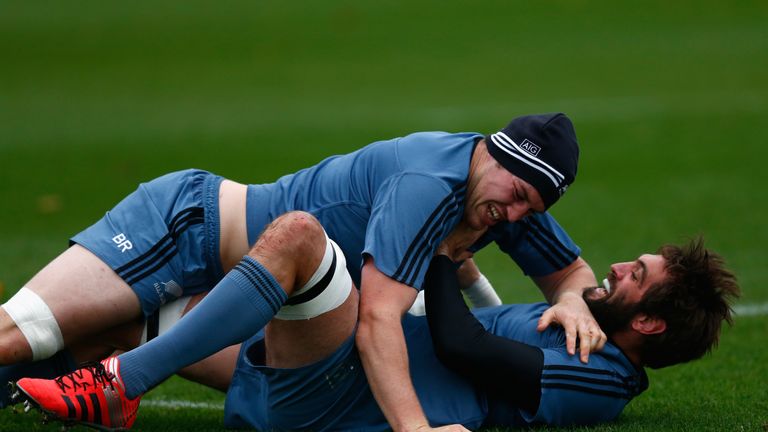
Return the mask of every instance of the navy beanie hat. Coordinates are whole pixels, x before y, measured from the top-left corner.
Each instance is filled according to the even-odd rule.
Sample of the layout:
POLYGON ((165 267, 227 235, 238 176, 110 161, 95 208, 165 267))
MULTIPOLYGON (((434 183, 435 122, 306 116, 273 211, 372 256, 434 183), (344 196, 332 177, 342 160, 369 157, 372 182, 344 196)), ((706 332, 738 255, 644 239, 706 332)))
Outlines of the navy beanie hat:
POLYGON ((511 173, 532 185, 540 194, 547 209, 562 196, 575 179, 578 163, 579 149, 573 125, 569 118, 563 113, 551 113, 548 114, 531 115, 515 118, 502 130, 485 138, 487 148, 491 156, 511 173))

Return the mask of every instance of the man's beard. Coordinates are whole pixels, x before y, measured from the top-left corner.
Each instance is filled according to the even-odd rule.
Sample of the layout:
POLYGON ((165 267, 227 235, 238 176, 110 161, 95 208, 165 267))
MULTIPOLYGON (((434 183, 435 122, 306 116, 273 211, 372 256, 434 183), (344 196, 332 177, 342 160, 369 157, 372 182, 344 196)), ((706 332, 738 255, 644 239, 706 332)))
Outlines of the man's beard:
POLYGON ((592 292, 599 287, 585 289, 583 296, 591 312, 605 334, 610 338, 616 331, 625 329, 636 314, 638 310, 638 305, 627 305, 623 295, 615 294, 611 294, 599 299, 592 298, 592 292))

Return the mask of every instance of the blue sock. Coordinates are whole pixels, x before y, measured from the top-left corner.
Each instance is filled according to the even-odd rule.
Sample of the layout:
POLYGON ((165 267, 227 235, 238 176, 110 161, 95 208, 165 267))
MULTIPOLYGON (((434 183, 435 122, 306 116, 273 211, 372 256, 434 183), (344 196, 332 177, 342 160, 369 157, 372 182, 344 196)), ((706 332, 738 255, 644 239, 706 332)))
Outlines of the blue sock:
POLYGON ((51 379, 71 372, 77 369, 78 365, 69 351, 65 349, 58 352, 49 358, 41 360, 4 366, 0 367, 0 408, 4 408, 8 405, 10 397, 10 393, 6 383, 13 382, 25 377, 51 379))
POLYGON ((119 356, 121 376, 126 388, 126 397, 133 399, 159 384, 182 368, 201 360, 231 345, 242 342, 256 333, 270 321, 287 299, 286 294, 271 274, 255 260, 247 256, 222 279, 200 303, 166 332, 146 344, 119 356))

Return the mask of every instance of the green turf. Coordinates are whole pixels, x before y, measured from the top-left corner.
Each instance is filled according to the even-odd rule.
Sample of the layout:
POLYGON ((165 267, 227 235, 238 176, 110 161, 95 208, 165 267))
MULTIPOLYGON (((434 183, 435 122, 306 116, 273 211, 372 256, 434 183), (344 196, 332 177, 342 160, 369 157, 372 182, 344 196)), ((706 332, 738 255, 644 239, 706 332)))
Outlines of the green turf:
MULTIPOLYGON (((663 243, 702 234, 736 269, 744 289, 744 303, 757 304, 768 302, 768 230, 764 225, 768 204, 763 188, 768 138, 768 3, 763 1, 531 2, 501 0, 477 2, 423 1, 274 1, 32 2, 11 0, 0 3, 0 284, 7 297, 64 247, 68 236, 88 225, 140 182, 172 170, 196 166, 247 182, 265 182, 336 153, 352 150, 372 141, 423 129, 495 131, 513 116, 530 112, 565 111, 573 118, 583 148, 578 180, 553 212, 582 247, 584 255, 600 275, 611 262, 632 258, 663 243)), ((688 430, 768 430, 766 316, 738 318, 736 327, 724 333, 720 350, 701 362, 651 373, 651 389, 631 403, 617 423, 596 429, 615 431, 688 430)), ((222 412, 202 409, 169 411, 145 406, 136 430, 218 430, 222 412)), ((508 301, 537 301, 538 293, 498 252, 488 250, 479 255, 480 264, 508 301)), ((175 379, 147 397, 221 401, 221 396, 175 379)), ((34 415, 16 416, 0 411, 0 430, 55 430, 55 426, 37 428, 34 415)))

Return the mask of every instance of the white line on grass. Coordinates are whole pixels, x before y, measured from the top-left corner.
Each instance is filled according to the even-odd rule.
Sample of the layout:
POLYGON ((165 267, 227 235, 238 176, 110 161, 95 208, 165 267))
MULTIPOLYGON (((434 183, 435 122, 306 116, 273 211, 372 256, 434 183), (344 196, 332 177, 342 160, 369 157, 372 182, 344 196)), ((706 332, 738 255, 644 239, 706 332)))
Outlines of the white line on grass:
POLYGON ((759 304, 749 304, 737 305, 734 307, 734 311, 737 316, 759 316, 768 315, 768 303, 761 303, 759 304))
POLYGON ((186 400, 158 399, 153 400, 141 400, 141 407, 161 408, 170 409, 194 409, 217 410, 224 411, 224 403, 206 402, 195 402, 186 400))
MULTIPOLYGON (((141 402, 141 406, 145 407, 171 409, 194 409, 215 410, 224 411, 224 403, 206 402, 195 402, 187 400, 163 399, 146 399, 141 402)), ((737 316, 763 316, 768 315, 768 303, 760 303, 756 304, 744 304, 735 306, 734 311, 737 316)))

